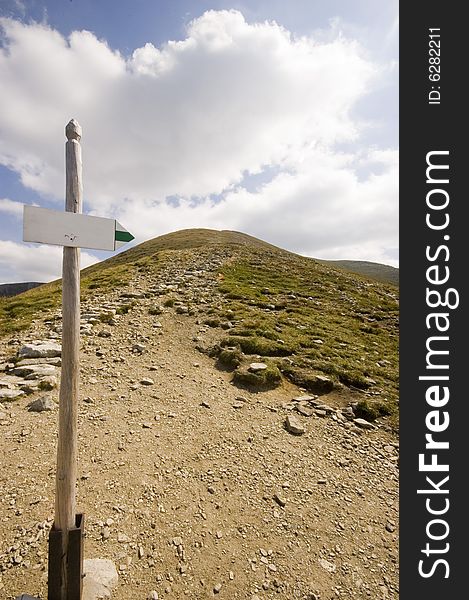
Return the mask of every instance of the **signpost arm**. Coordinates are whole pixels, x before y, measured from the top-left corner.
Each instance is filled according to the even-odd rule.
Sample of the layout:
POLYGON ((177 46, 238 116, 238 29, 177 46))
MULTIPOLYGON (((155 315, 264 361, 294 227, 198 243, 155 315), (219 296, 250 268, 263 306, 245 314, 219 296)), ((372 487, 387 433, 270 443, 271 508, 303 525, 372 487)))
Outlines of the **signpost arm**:
MULTIPOLYGON (((59 401, 59 420, 56 485, 55 514, 55 528, 61 530, 62 534, 61 580, 62 584, 61 600, 67 600, 68 533, 75 527, 76 509, 77 449, 78 396, 79 390, 79 339, 80 317, 80 248, 64 247, 63 251, 62 332, 62 362, 59 401)), ((73 119, 66 125, 66 197, 65 208, 67 212, 82 213, 82 169, 80 140, 81 136, 81 126, 73 119)))

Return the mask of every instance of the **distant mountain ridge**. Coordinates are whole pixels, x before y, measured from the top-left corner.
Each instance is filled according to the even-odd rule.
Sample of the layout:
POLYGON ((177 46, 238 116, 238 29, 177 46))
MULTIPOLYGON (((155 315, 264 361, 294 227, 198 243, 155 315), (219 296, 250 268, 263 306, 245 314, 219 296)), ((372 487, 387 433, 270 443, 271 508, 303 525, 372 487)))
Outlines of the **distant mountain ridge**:
POLYGON ((368 261, 348 260, 322 260, 316 259, 321 263, 326 265, 339 267, 339 268, 374 279, 381 282, 390 283, 397 286, 399 285, 399 269, 388 265, 368 261))
POLYGON ((21 283, 14 283, 0 284, 0 296, 9 297, 17 295, 26 291, 42 285, 42 282, 23 282, 21 283))
MULTIPOLYGON (((156 251, 195 248, 213 244, 230 244, 257 247, 279 251, 297 256, 302 256, 269 243, 247 234, 229 230, 216 230, 199 228, 176 231, 157 237, 132 248, 127 251, 96 264, 106 265, 109 261, 116 263, 134 259, 156 251)), ((388 265, 369 261, 347 260, 328 260, 303 257, 331 267, 336 267, 349 272, 364 276, 377 281, 399 286, 399 269, 388 265)), ((16 283, 0 284, 0 297, 11 297, 22 293, 43 284, 43 282, 27 282, 23 283, 16 283)))

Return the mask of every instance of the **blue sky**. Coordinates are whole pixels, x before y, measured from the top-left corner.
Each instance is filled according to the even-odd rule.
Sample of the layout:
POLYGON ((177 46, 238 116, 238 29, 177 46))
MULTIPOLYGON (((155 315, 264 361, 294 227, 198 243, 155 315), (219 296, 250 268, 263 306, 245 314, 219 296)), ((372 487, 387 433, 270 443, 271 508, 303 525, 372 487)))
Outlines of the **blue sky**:
MULTIPOLYGON (((137 0, 116 2, 112 0, 2 0, 0 14, 0 282, 54 279, 60 275, 60 248, 22 243, 22 202, 62 210, 64 181, 63 162, 65 124, 74 116, 83 127, 84 212, 117 219, 136 236, 135 244, 180 228, 197 227, 241 230, 298 253, 321 258, 348 258, 398 265, 398 5, 396 1, 249 0, 245 2, 169 0, 137 0)), ((83 266, 109 255, 83 250, 83 266)))

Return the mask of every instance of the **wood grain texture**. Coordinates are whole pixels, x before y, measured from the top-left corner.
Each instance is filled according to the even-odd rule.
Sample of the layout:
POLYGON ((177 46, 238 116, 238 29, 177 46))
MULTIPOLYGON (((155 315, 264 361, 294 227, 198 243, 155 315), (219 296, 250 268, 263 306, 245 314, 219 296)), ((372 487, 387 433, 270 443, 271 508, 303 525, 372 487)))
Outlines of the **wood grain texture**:
MULTIPOLYGON (((59 417, 55 509, 55 527, 63 532, 63 549, 61 569, 62 575, 62 591, 61 600, 67 600, 67 565, 68 531, 75 526, 76 505, 78 400, 79 394, 80 294, 80 248, 63 247, 62 332, 62 361, 59 400, 59 417)), ((76 122, 71 121, 66 128, 66 195, 65 209, 70 212, 80 213, 82 209, 82 168, 80 139, 82 130, 76 122)))

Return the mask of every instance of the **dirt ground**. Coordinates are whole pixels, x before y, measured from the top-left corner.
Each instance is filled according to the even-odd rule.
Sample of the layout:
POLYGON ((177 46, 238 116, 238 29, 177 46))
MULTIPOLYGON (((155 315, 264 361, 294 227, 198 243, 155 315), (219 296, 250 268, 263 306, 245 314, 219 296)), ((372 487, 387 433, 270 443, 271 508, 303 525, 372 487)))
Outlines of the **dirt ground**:
MULTIPOLYGON (((293 398, 304 392, 289 383, 270 391, 254 393, 234 387, 230 373, 216 369, 214 360, 196 350, 197 341, 210 342, 214 332, 197 323, 197 316, 180 315, 170 308, 156 318, 147 312, 153 300, 143 299, 113 327, 95 326, 96 333, 107 328, 111 337, 82 336, 77 511, 86 514, 85 558, 109 558, 115 563, 120 579, 111 597, 117 600, 143 600, 154 590, 160 599, 286 599, 330 600, 338 598, 398 599, 398 439, 382 425, 369 432, 334 417, 298 416, 306 431, 303 435, 292 435, 283 426, 293 398), (145 347, 141 353, 132 348, 138 343, 145 347)), ((47 539, 54 512, 57 411, 33 413, 26 406, 44 392, 3 403, 4 420, 0 421, 0 597, 9 600, 23 593, 47 598, 47 539)), ((52 326, 40 323, 11 343, 1 342, 0 355, 11 356, 25 341, 46 338, 52 326)), ((351 396, 335 392, 320 398, 332 406, 344 406, 351 396)), ((48 393, 57 400, 57 390, 48 393)))

